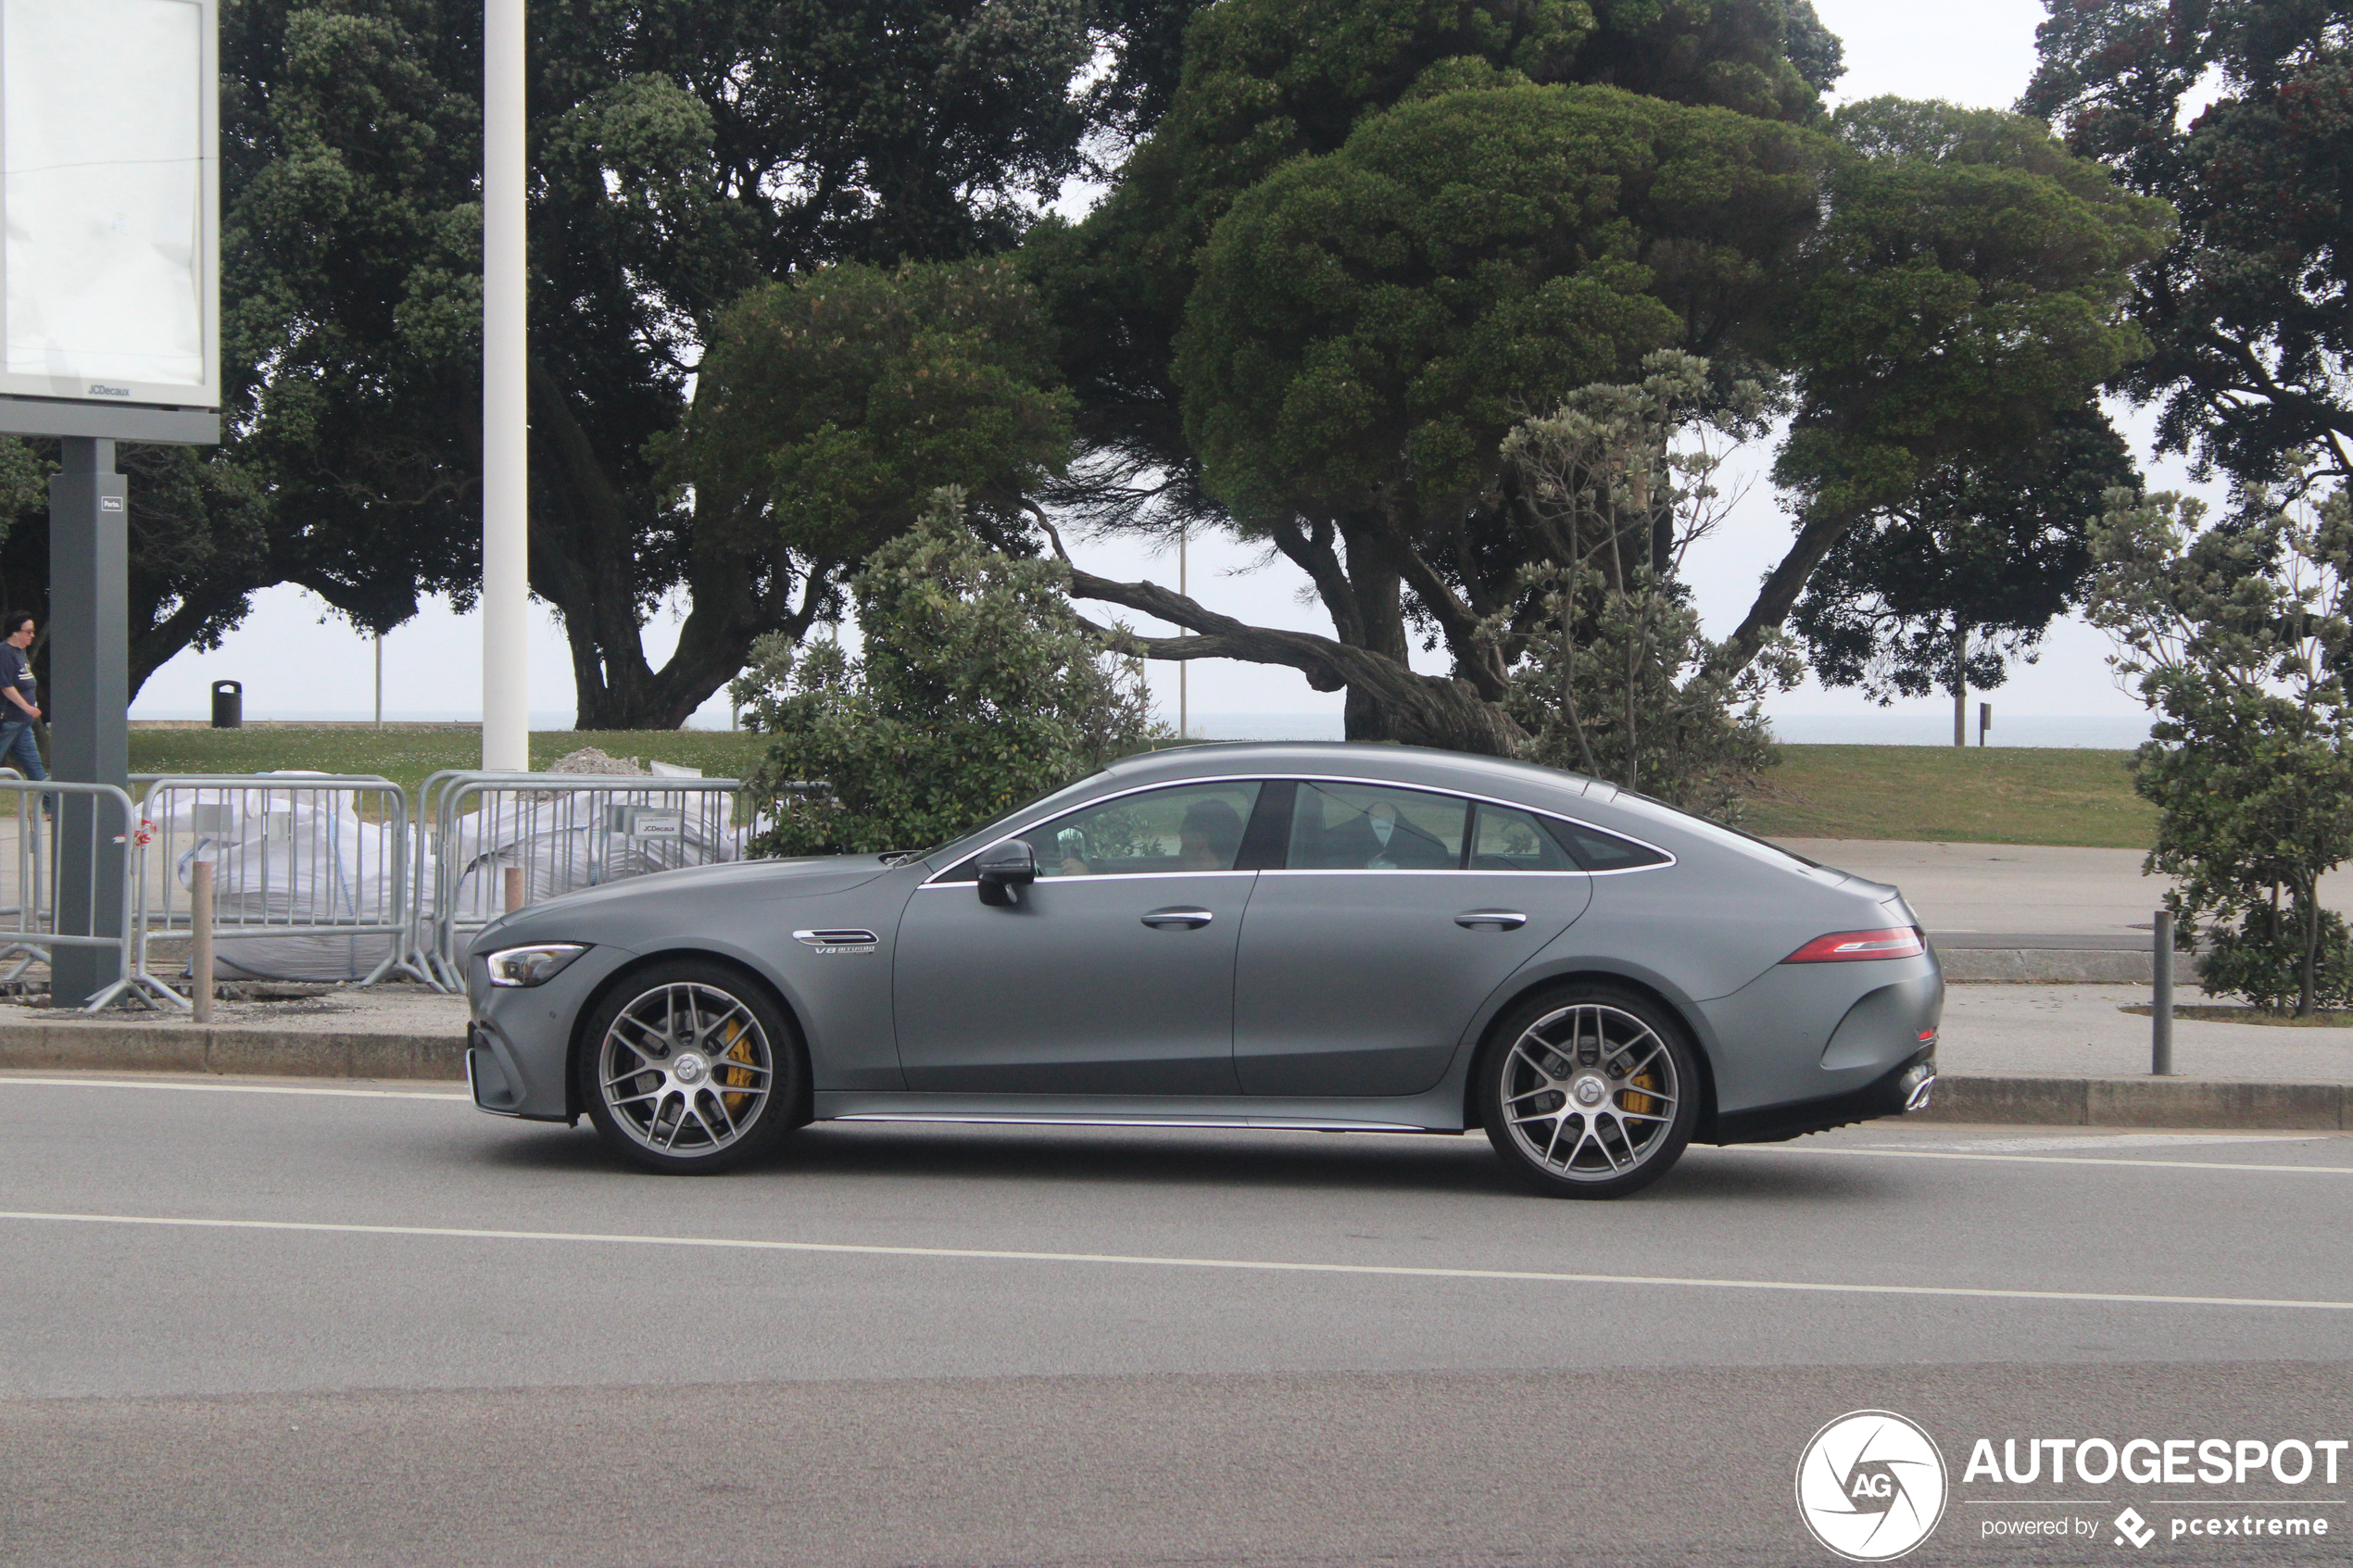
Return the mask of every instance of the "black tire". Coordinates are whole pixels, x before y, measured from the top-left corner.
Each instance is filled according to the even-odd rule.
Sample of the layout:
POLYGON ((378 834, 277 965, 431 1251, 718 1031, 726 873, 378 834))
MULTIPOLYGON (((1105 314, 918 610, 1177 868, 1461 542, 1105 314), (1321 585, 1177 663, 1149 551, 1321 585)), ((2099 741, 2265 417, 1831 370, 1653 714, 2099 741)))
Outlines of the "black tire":
POLYGON ((1652 1185, 1680 1160, 1695 1124, 1703 1081, 1694 1049, 1680 1021, 1658 1003, 1633 991, 1598 984, 1577 984, 1543 992, 1518 1004, 1500 1020, 1478 1067, 1481 1119, 1498 1156, 1537 1191, 1547 1196, 1597 1199, 1621 1198, 1652 1185))
POLYGON ((576 1066, 580 1096, 600 1137, 616 1151, 644 1169, 665 1173, 707 1173, 728 1170, 768 1150, 792 1126, 806 1081, 805 1057, 798 1032, 766 990, 739 970, 711 960, 678 960, 661 962, 623 978, 592 1011, 583 1031, 576 1066))

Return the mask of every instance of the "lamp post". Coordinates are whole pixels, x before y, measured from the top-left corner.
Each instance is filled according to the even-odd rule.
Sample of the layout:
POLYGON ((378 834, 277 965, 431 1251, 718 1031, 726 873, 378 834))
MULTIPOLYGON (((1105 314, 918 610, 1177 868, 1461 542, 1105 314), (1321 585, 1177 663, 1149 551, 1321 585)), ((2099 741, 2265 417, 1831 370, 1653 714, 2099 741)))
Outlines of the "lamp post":
POLYGON ((524 771, 528 765, 528 420, 526 0, 489 0, 485 8, 484 129, 484 385, 482 765, 486 770, 524 771))

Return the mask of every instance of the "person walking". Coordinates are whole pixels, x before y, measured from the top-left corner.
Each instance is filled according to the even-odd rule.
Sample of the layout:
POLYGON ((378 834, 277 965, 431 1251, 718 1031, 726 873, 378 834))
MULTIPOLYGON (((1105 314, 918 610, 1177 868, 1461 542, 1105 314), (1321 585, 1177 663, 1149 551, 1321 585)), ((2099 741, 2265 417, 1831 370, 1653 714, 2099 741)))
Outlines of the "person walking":
MULTIPOLYGON (((37 682, 29 651, 37 633, 36 618, 28 611, 10 612, 5 622, 9 631, 0 644, 0 767, 14 767, 27 780, 41 781, 48 778, 32 725, 42 718, 37 682)), ((44 814, 51 809, 49 797, 44 797, 44 814)))

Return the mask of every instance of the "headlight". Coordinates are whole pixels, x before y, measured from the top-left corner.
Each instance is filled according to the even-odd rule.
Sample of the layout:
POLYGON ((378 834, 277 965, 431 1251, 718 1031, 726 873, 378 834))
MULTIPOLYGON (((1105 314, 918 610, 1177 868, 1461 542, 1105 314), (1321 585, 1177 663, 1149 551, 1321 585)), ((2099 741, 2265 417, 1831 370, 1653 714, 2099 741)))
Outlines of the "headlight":
POLYGON ((490 985, 498 987, 534 987, 557 975, 587 948, 585 944, 546 943, 492 951, 486 958, 490 985))

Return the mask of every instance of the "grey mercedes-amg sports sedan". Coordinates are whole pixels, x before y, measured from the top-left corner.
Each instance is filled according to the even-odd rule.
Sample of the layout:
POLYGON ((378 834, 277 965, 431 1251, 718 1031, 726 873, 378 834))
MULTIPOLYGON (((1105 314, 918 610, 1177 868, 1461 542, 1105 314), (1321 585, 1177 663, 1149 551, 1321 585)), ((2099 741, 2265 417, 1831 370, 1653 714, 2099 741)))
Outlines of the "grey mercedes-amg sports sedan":
POLYGON ((1655 1182, 1693 1139, 1722 1144, 1778 1140, 1925 1105, 1932 1083, 1943 978, 1915 916, 1895 890, 1816 864, 1608 784, 1513 761, 1385 746, 1250 744, 1194 746, 1130 758, 951 844, 921 852, 726 864, 646 876, 529 906, 488 926, 470 947, 470 1081, 478 1106, 507 1117, 592 1123, 614 1149, 658 1172, 715 1171, 742 1161, 810 1120, 1460 1132, 1482 1126, 1502 1158, 1543 1193, 1614 1198, 1655 1182))

